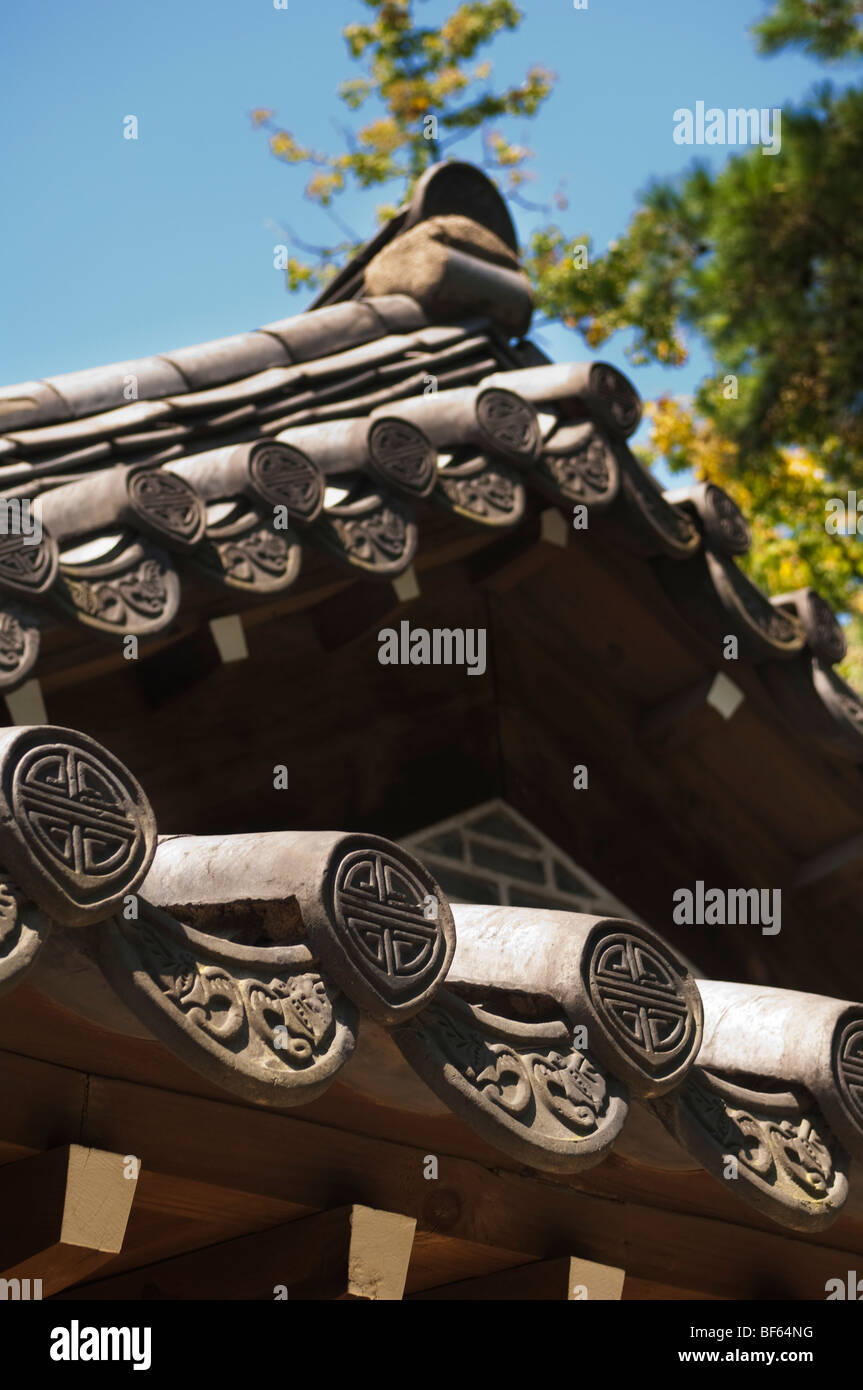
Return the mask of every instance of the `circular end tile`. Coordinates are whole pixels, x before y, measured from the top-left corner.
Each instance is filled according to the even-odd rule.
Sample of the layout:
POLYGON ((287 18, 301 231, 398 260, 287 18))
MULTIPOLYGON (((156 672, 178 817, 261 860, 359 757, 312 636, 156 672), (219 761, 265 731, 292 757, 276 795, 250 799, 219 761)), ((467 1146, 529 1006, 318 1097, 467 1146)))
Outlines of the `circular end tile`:
POLYGON ((44 526, 38 539, 17 534, 0 534, 0 590, 25 597, 42 595, 50 589, 56 577, 59 561, 58 546, 44 526))
POLYGON ((600 1057, 640 1096, 657 1096, 679 1084, 695 1060, 702 1038, 703 1006, 696 982, 676 956, 651 933, 632 924, 605 922, 596 927, 585 953, 584 978, 600 1033, 591 1039, 600 1057))
POLYGON ((45 726, 25 729, 6 743, 1 756, 2 784, 0 815, 0 861, 27 893, 48 915, 67 926, 82 925, 107 917, 140 884, 152 860, 156 844, 156 821, 142 788, 123 764, 86 735, 67 729, 45 726))
POLYGON ((396 1023, 412 1016, 431 999, 445 977, 455 949, 455 928, 451 910, 436 880, 421 863, 399 847, 376 836, 348 836, 336 846, 327 865, 323 914, 308 922, 311 949, 356 1004, 381 1022, 396 1023))
POLYGON ((514 392, 498 388, 489 388, 480 393, 477 404, 477 419, 488 444, 492 451, 516 463, 531 464, 536 459, 541 439, 541 435, 538 417, 534 407, 514 392))
POLYGON ((849 1019, 837 1033, 834 1045, 834 1071, 840 1093, 857 1131, 863 1135, 863 1010, 849 1019))
POLYGON ((625 438, 633 434, 642 419, 642 401, 630 382, 619 370, 607 363, 597 363, 592 366, 589 379, 590 389, 598 399, 601 408, 609 423, 625 438))
POLYGON ((277 441, 267 441, 253 445, 249 457, 249 469, 258 497, 269 505, 287 507, 289 515, 302 524, 309 524, 318 517, 323 505, 325 485, 322 471, 311 459, 297 449, 277 441))
POLYGON ((406 421, 385 417, 374 422, 370 430, 368 444, 370 461, 375 472, 383 483, 414 497, 426 497, 433 489, 436 476, 437 452, 422 431, 406 421))
POLYGON ((172 546, 187 549, 197 544, 203 536, 206 523, 205 504, 188 482, 176 474, 154 468, 134 472, 128 479, 128 496, 138 524, 155 539, 172 546))

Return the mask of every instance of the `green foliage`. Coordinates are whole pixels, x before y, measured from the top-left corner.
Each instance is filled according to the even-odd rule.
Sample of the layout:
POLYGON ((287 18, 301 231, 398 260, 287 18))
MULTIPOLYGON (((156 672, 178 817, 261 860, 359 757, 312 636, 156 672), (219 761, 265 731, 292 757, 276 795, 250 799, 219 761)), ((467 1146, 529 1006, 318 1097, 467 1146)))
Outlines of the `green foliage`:
MULTIPOLYGON (((754 524, 755 546, 745 565, 773 593, 811 583, 839 610, 850 614, 851 657, 845 668, 863 686, 863 597, 860 541, 825 532, 826 501, 863 488, 863 175, 863 88, 838 93, 824 86, 806 105, 782 110, 782 155, 766 158, 758 148, 731 156, 716 176, 699 166, 677 180, 652 182, 624 235, 584 269, 575 269, 574 253, 585 237, 565 238, 556 226, 533 234, 529 262, 543 310, 580 330, 589 346, 597 349, 618 329, 634 329, 631 361, 685 362, 687 339, 696 332, 711 351, 716 370, 701 384, 692 407, 665 400, 655 404, 651 457, 717 482, 737 498, 754 524), (722 388, 733 376, 734 393, 722 388)), ((859 50, 862 5, 780 2, 760 29, 772 48, 798 41, 831 58, 859 50)))
POLYGON ((754 27, 760 51, 768 55, 788 45, 800 46, 823 60, 834 60, 863 54, 863 0, 777 0, 772 13, 754 27))
MULTIPOLYGON (((338 96, 350 112, 359 112, 373 96, 384 110, 357 130, 346 132, 347 149, 333 154, 315 151, 275 123, 273 111, 262 108, 251 113, 254 125, 268 130, 271 153, 287 164, 309 166, 312 171, 305 188, 306 197, 326 209, 333 209, 339 196, 349 190, 393 183, 398 190, 396 204, 401 203, 424 171, 445 156, 455 143, 476 131, 482 132, 487 170, 505 173, 509 191, 519 189, 530 152, 507 141, 493 123, 508 117, 533 117, 552 90, 553 74, 541 67, 530 67, 521 83, 495 91, 490 84, 492 64, 473 61, 478 52, 503 32, 518 29, 523 13, 509 0, 472 0, 458 5, 440 28, 423 27, 414 17, 415 0, 361 0, 371 14, 368 22, 348 25, 344 34, 350 55, 363 67, 363 76, 343 82, 338 96)), ((303 276, 292 284, 325 284, 336 270, 335 256, 353 251, 352 243, 315 248, 313 259, 303 264, 303 276)))
POLYGON ((574 249, 580 240, 568 241, 552 228, 533 237, 530 265, 539 282, 541 307, 580 328, 590 346, 599 347, 617 328, 635 327, 632 360, 685 361, 687 329, 698 331, 712 349, 719 379, 732 372, 740 378, 739 398, 729 411, 713 379, 703 383, 697 405, 754 459, 774 443, 820 448, 834 436, 845 445, 845 458, 835 451, 830 465, 856 468, 863 449, 860 366, 863 351, 863 223, 853 210, 863 207, 863 91, 853 90, 836 98, 824 90, 813 106, 784 112, 782 157, 765 158, 758 148, 732 157, 714 178, 702 167, 676 181, 652 184, 625 235, 584 270, 573 270, 574 249))

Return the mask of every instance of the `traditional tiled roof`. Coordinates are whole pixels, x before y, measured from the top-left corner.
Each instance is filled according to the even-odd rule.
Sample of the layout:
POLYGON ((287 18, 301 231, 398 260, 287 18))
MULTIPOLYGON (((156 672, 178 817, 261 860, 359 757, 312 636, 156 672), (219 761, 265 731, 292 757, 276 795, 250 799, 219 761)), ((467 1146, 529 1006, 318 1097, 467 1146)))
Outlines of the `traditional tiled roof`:
MULTIPOLYGON (((13 690, 39 669, 40 637, 54 622, 77 623, 118 639, 169 632, 192 579, 254 602, 302 584, 303 563, 314 554, 356 576, 391 582, 408 571, 435 511, 487 538, 533 526, 539 513, 549 537, 635 553, 649 564, 672 602, 714 654, 717 672, 732 636, 738 661, 754 666, 785 718, 825 752, 863 763, 863 703, 833 669, 846 651, 842 631, 828 605, 809 589, 769 598, 737 566, 749 543, 748 526, 732 500, 712 483, 665 494, 628 447, 642 413, 637 391, 612 365, 597 362, 554 365, 523 334, 530 320, 531 290, 517 260, 515 235, 506 207, 488 180, 470 166, 453 163, 429 171, 411 202, 353 260, 311 311, 250 332, 152 357, 4 388, 0 393, 0 485, 9 515, 0 553, 0 689, 13 690), (28 501, 42 527, 41 540, 15 524, 28 501)), ((735 703, 733 683, 719 675, 700 695, 724 711, 735 703)))
POLYGON ((406 849, 374 835, 285 831, 261 835, 157 837, 154 815, 137 780, 93 739, 70 730, 46 726, 8 729, 0 740, 0 991, 13 990, 28 971, 37 988, 114 1033, 154 1038, 187 1065, 247 1102, 286 1109, 315 1100, 336 1078, 399 1109, 427 1111, 436 1100, 509 1157, 534 1169, 574 1174, 602 1162, 619 1140, 632 1105, 647 1106, 690 1155, 741 1198, 786 1227, 819 1231, 837 1217, 847 1196, 850 1156, 863 1157, 863 1004, 695 978, 680 957, 650 927, 624 918, 525 907, 452 905, 428 867, 406 849))

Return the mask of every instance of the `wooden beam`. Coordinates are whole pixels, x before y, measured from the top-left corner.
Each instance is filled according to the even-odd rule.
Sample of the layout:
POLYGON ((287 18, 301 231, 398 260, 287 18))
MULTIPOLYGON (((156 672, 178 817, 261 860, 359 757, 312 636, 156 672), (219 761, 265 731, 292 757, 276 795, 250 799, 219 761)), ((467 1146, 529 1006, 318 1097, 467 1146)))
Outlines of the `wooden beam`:
POLYGON ((393 580, 393 589, 399 604, 411 602, 420 596, 420 586, 414 565, 393 580))
POLYGON ((731 718, 744 700, 744 692, 723 673, 716 674, 678 692, 648 709, 641 718, 639 730, 642 739, 648 743, 665 742, 697 713, 710 708, 726 720, 731 718))
POLYGON ((42 688, 39 680, 33 677, 14 691, 7 691, 4 700, 10 716, 10 722, 14 724, 39 724, 47 722, 47 716, 42 688))
POLYGON ((322 649, 331 652, 364 638, 387 619, 400 607, 402 602, 393 585, 369 580, 357 580, 349 590, 324 600, 312 609, 310 615, 311 623, 322 649))
POLYGON ((153 653, 144 652, 139 659, 131 664, 131 675, 150 708, 158 708, 178 698, 213 675, 219 668, 221 663, 212 631, 205 626, 182 636, 172 644, 163 646, 153 653))
POLYGON ((111 1146, 119 1134, 141 1154, 148 1170, 221 1184, 296 1202, 310 1212, 330 1209, 335 1198, 414 1216, 420 1229, 547 1259, 577 1247, 587 1258, 631 1270, 636 1277, 659 1279, 730 1296, 752 1296, 747 1290, 770 1288, 777 1297, 819 1298, 839 1256, 826 1244, 809 1242, 774 1227, 769 1230, 750 1227, 751 1211, 735 1203, 736 1216, 719 1220, 651 1207, 643 1202, 593 1196, 548 1176, 522 1176, 442 1154, 439 1182, 424 1179, 424 1149, 309 1122, 292 1114, 275 1114, 168 1092, 95 1077, 90 1082, 85 1129, 90 1142, 111 1146))
POLYGON ((238 612, 211 619, 209 623, 209 629, 219 654, 222 663, 249 659, 249 653, 244 630, 242 617, 238 612))
POLYGON ((121 1249, 137 1184, 137 1163, 119 1154, 72 1144, 0 1166, 0 1273, 5 1280, 41 1280, 41 1297, 47 1297, 82 1279, 109 1261, 121 1249))
POLYGON ((421 1146, 402 1133, 389 1140, 331 1124, 154 1087, 90 1075, 84 1112, 81 1074, 70 1068, 0 1052, 0 1155, 16 1159, 41 1143, 49 1120, 55 1137, 58 1126, 95 1147, 136 1153, 144 1166, 125 1248, 110 1273, 149 1263, 351 1202, 415 1218, 421 1255, 434 1234, 423 1275, 411 1265, 410 1292, 517 1265, 521 1257, 548 1260, 576 1249, 595 1262, 626 1268, 633 1277, 721 1297, 823 1298, 825 1282, 860 1249, 859 1223, 846 1213, 832 1230, 807 1239, 776 1227, 703 1176, 703 1185, 683 1187, 679 1174, 670 1186, 652 1189, 649 1169, 634 1169, 639 1181, 628 1185, 629 1164, 612 1159, 596 1171, 606 1193, 586 1191, 584 1174, 573 1180, 496 1169, 493 1150, 486 1160, 453 1156, 442 1129, 440 1147, 421 1146), (428 1153, 439 1155, 440 1180, 424 1178, 428 1153), (714 1191, 722 1204, 706 1214, 697 1209, 714 1191))
POLYGON ((478 1300, 615 1301, 621 1299, 625 1273, 623 1269, 569 1257, 562 1257, 554 1260, 532 1262, 477 1278, 460 1281, 411 1295, 415 1300, 478 1300))
POLYGON ((416 1224, 412 1218, 359 1205, 350 1205, 294 1221, 253 1235, 231 1240, 71 1290, 66 1296, 73 1299, 124 1300, 156 1299, 257 1300, 330 1300, 399 1301, 403 1296, 416 1224))
POLYGON ((556 508, 552 507, 542 511, 540 515, 541 533, 541 541, 563 548, 567 546, 572 527, 562 513, 556 508))
POLYGON ((795 888, 815 883, 832 874, 849 864, 859 861, 863 856, 863 833, 858 833, 841 841, 822 852, 804 861, 796 872, 792 884, 795 888))
POLYGON ((633 1278, 627 1275, 622 1296, 622 1301, 700 1301, 729 1301, 733 1295, 724 1296, 705 1292, 701 1290, 681 1288, 658 1281, 633 1278))
POLYGON ((540 525, 537 518, 532 518, 529 523, 524 523, 514 532, 508 532, 499 539, 494 540, 470 558, 467 564, 467 573, 471 584, 486 588, 496 593, 504 593, 517 586, 537 570, 547 566, 550 558, 548 548, 538 543, 541 538, 540 525))

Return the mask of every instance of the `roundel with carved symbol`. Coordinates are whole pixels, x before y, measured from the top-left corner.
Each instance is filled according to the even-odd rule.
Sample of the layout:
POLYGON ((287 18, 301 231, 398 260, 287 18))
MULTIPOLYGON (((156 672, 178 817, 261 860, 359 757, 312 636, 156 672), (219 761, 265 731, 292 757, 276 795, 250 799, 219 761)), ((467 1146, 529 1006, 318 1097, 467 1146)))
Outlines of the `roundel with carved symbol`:
POLYGON ((41 594, 49 588, 55 579, 59 561, 57 545, 44 528, 38 540, 18 534, 0 535, 0 588, 10 592, 26 595, 41 594))
POLYGON ((303 522, 312 522, 320 514, 324 497, 324 477, 317 465, 303 453, 285 444, 274 441, 255 446, 251 452, 249 464, 252 480, 260 496, 271 505, 286 506, 290 515, 303 522))
POLYGON ((625 376, 609 364, 597 363, 592 366, 590 373, 590 386, 601 402, 607 414, 620 433, 627 437, 636 429, 641 419, 642 409, 639 396, 625 376))
POLYGON ((834 1054, 834 1065, 840 1091, 858 1126, 863 1129, 863 1015, 859 1015, 848 1022, 838 1037, 834 1054))
POLYGON ((365 844, 360 840, 344 853, 344 845, 331 872, 331 941, 337 945, 342 965, 340 972, 344 989, 361 1006, 390 1022, 410 1016, 432 996, 446 973, 454 951, 455 933, 451 910, 434 879, 421 864, 395 846, 369 837, 365 844))
POLYGON ((477 405, 477 415, 479 423, 494 450, 514 460, 531 461, 536 457, 540 436, 538 417, 532 405, 513 392, 503 389, 491 388, 481 393, 477 405))
POLYGON ((91 739, 69 730, 44 728, 28 731, 3 751, 3 792, 9 811, 0 829, 0 856, 31 897, 52 916, 68 926, 102 919, 143 879, 156 847, 155 819, 142 790, 124 766, 91 739))
POLYGON ((565 500, 583 502, 601 500, 611 496, 617 484, 617 471, 613 456, 603 440, 592 428, 588 426, 588 432, 581 443, 566 453, 558 454, 549 451, 540 456, 540 479, 547 479, 565 500))
POLYGON ((646 940, 630 931, 616 930, 599 934, 587 962, 587 982, 592 1004, 615 1044, 643 1075, 660 1082, 676 1075, 693 1061, 700 1042, 703 1011, 696 983, 682 967, 655 942, 646 940))
POLYGON ((162 539, 192 546, 203 537, 206 521, 204 503, 192 487, 183 478, 160 469, 150 469, 133 474, 129 481, 129 496, 132 505, 144 523, 162 539))
POLYGON ((708 515, 708 532, 714 535, 719 546, 728 555, 744 555, 751 548, 752 540, 750 528, 741 510, 727 492, 713 483, 707 483, 705 491, 705 499, 708 515))
POLYGON ((847 653, 847 644, 843 630, 830 606, 819 594, 810 590, 804 602, 804 611, 801 616, 808 641, 813 650, 820 659, 830 665, 840 663, 847 653))
POLYGON ((413 496, 426 497, 435 485, 437 457, 436 451, 424 434, 407 422, 392 417, 375 421, 369 434, 368 444, 370 461, 384 482, 394 486, 413 496))

